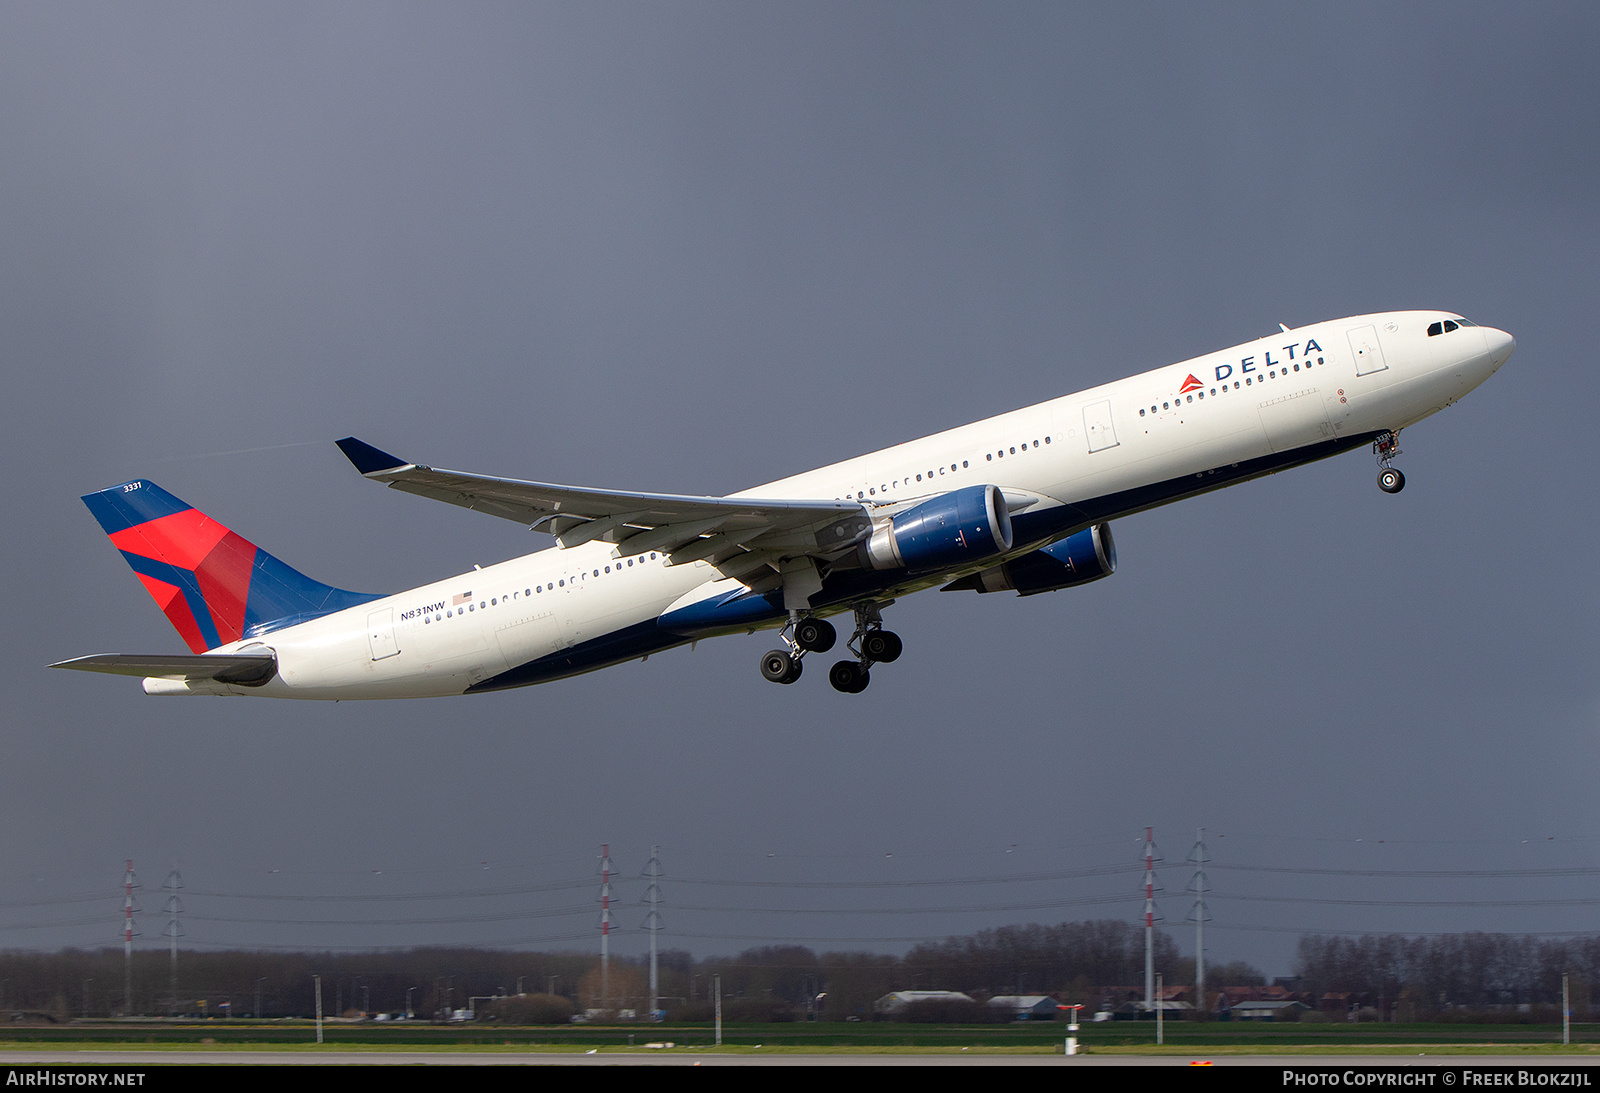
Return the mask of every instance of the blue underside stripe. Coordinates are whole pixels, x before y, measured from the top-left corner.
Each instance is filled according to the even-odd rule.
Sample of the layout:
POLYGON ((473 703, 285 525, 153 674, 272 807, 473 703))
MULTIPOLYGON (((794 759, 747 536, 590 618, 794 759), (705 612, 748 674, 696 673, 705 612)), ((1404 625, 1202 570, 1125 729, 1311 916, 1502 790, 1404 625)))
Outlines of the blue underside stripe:
MULTIPOLYGON (((688 643, 696 634, 771 622, 784 617, 780 596, 735 593, 682 610, 662 619, 642 622, 517 667, 469 688, 467 693, 501 690, 574 676, 688 643)), ((1016 541, 1023 543, 1064 536, 1101 522, 1219 489, 1237 482, 1316 461, 1371 444, 1376 432, 1341 438, 1087 500, 1034 513, 1024 512, 1012 517, 1016 541)), ((822 608, 863 600, 916 576, 903 571, 888 573, 846 569, 827 577, 823 591, 812 598, 813 607, 822 608)))
POLYGON ((654 619, 629 626, 520 666, 468 688, 466 694, 512 688, 570 677, 688 643, 690 639, 661 630, 654 619))

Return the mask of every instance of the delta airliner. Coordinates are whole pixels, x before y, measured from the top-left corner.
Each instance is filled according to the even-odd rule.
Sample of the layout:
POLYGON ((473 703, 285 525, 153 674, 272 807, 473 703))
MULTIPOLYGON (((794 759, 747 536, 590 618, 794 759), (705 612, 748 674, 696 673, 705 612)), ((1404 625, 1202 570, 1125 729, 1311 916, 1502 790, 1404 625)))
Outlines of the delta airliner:
POLYGON ((1515 349, 1512 336, 1450 313, 1411 311, 1353 317, 1280 332, 1258 340, 719 498, 586 489, 440 470, 401 459, 351 437, 337 443, 361 474, 388 487, 505 518, 554 536, 555 547, 393 595, 354 593, 316 582, 144 479, 85 495, 85 503, 192 651, 187 655, 96 654, 51 666, 142 677, 145 692, 341 700, 440 696, 498 690, 570 677, 716 635, 777 629, 782 645, 761 657, 761 672, 774 683, 794 683, 809 653, 826 653, 839 639, 827 616, 850 616, 849 655, 830 666, 829 682, 844 694, 865 690, 873 665, 898 659, 902 640, 882 625, 882 611, 900 597, 927 588, 1030 595, 1069 588, 1111 575, 1117 561, 1109 524, 1113 519, 1369 445, 1378 459, 1380 489, 1398 494, 1405 478, 1392 464, 1400 431, 1452 404, 1495 372, 1515 349))

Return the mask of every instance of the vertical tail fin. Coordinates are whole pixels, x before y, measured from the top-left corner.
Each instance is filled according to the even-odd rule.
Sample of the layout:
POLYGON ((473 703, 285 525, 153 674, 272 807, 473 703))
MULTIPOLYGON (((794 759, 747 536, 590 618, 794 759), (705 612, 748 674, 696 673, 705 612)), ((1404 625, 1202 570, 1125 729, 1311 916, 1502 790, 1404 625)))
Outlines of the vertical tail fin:
POLYGON ((135 480, 82 497, 86 505, 192 651, 199 653, 228 643, 376 599, 378 595, 348 592, 312 580, 147 480, 135 480))

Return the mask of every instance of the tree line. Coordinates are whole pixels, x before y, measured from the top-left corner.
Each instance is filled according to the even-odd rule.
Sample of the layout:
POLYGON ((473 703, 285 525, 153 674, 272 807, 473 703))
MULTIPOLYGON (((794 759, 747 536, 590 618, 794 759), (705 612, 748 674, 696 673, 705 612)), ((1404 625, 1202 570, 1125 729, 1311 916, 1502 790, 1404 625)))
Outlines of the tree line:
POLYGON ((1296 966, 1303 992, 1318 996, 1335 991, 1357 995, 1360 1001, 1400 1020, 1413 1020, 1442 1012, 1525 1006, 1558 1007, 1562 1002, 1563 975, 1568 976, 1569 1004, 1585 1015, 1590 1007, 1588 984, 1600 982, 1600 937, 1552 938, 1475 932, 1425 937, 1394 935, 1365 935, 1358 937, 1306 935, 1298 942, 1296 966))
MULTIPOLYGON (((593 952, 528 952, 465 948, 429 947, 375 952, 180 951, 174 976, 167 952, 136 952, 128 970, 121 950, 0 951, 0 1012, 56 1019, 121 1015, 308 1016, 315 1012, 314 977, 320 977, 325 1014, 385 1014, 437 1020, 452 1012, 558 1015, 592 1009, 646 1016, 650 1007, 646 959, 613 957, 605 977, 593 952), (543 995, 538 1005, 503 1000, 543 995)), ((718 983, 728 1020, 870 1019, 874 1000, 896 990, 953 990, 981 998, 999 994, 1045 994, 1093 1008, 1143 995, 1144 929, 1118 920, 1008 926, 916 945, 903 955, 818 951, 799 945, 771 945, 703 959, 672 949, 659 958, 659 1003, 674 1019, 708 1019, 718 983)), ((1600 937, 1558 940, 1495 934, 1460 934, 1425 938, 1304 936, 1298 944, 1296 989, 1313 1008, 1325 994, 1347 992, 1353 1005, 1390 1007, 1386 1014, 1414 1020, 1445 1008, 1559 1004, 1563 972, 1583 990, 1600 976, 1600 937)), ((1154 966, 1169 986, 1192 983, 1194 967, 1164 930, 1154 936, 1154 966)), ((1208 994, 1222 987, 1262 984, 1263 976, 1248 964, 1209 962, 1208 994)))

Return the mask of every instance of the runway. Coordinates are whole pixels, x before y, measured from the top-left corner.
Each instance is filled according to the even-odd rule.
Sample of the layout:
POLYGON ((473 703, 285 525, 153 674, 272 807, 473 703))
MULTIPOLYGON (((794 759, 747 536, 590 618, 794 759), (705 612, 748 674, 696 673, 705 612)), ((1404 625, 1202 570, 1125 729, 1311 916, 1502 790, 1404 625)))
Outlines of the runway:
POLYGON ((1600 1058, 1557 1054, 1457 1055, 1088 1055, 941 1053, 840 1054, 676 1051, 558 1052, 305 1051, 193 1050, 72 1050, 31 1049, 0 1051, 0 1067, 59 1066, 138 1070, 179 1066, 442 1066, 465 1067, 553 1066, 947 1066, 1160 1067, 1207 1065, 1221 1067, 1334 1068, 1382 1068, 1405 1067, 1464 1068, 1477 1071, 1549 1068, 1584 1072, 1600 1066, 1600 1058))

